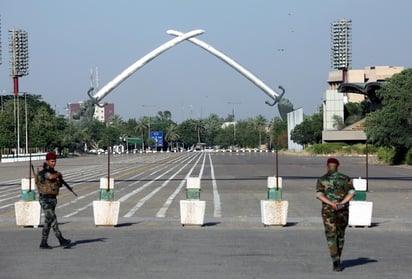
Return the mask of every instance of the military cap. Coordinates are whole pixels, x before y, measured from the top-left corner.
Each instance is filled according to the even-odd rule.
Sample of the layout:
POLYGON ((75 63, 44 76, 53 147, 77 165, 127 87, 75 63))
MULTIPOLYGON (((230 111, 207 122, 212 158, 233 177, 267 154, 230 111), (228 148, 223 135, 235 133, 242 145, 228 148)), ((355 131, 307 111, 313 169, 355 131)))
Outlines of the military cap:
POLYGON ((57 157, 55 153, 53 152, 48 152, 46 155, 46 160, 56 160, 57 157))
POLYGON ((339 161, 335 158, 328 158, 327 163, 328 164, 334 164, 339 165, 339 161))

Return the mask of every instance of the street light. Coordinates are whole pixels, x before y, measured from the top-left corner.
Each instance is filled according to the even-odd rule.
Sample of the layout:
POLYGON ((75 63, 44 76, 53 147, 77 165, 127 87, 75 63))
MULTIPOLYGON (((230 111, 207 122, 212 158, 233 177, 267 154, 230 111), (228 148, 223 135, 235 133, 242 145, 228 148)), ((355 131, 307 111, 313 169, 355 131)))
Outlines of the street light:
POLYGON ((16 156, 19 156, 20 141, 19 108, 19 101, 16 107, 16 97, 18 97, 19 89, 18 81, 18 77, 24 76, 28 75, 28 63, 29 59, 28 50, 28 35, 26 31, 18 29, 10 29, 9 32, 10 61, 11 76, 13 77, 14 95, 15 119, 17 118, 16 130, 17 134, 17 139, 16 156))
POLYGON ((227 102, 228 103, 226 104, 233 105, 232 111, 233 121, 233 144, 236 145, 236 128, 235 111, 235 105, 239 104, 243 104, 240 102, 227 102))

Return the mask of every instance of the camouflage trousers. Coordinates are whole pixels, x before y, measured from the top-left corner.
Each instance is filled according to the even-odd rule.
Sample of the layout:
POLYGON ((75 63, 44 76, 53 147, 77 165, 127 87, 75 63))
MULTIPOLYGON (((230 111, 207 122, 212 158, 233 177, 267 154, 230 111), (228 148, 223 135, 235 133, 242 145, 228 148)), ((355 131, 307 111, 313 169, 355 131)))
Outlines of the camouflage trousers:
POLYGON ((328 205, 324 204, 322 207, 322 217, 324 225, 326 238, 330 253, 330 255, 333 261, 340 261, 341 256, 344 244, 345 230, 348 224, 348 219, 349 213, 348 209, 344 209, 339 211, 335 211, 328 205))
POLYGON ((57 238, 60 238, 62 235, 59 229, 56 213, 55 215, 55 209, 57 204, 57 200, 55 196, 41 194, 39 200, 40 203, 43 210, 44 216, 44 224, 42 232, 42 238, 43 240, 47 240, 51 228, 52 228, 57 238))

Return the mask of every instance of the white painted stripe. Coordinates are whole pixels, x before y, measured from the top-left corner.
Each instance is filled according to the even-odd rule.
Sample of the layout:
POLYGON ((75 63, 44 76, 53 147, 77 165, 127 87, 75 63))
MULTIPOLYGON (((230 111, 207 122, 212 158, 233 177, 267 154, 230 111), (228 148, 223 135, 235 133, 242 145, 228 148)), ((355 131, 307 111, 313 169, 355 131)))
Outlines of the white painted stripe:
MULTIPOLYGON (((139 192, 150 185, 153 181, 146 183, 145 185, 126 195, 122 197, 119 201, 124 201, 128 199, 131 196, 139 192)), ((73 212, 62 217, 70 217, 75 215, 82 211, 87 209, 88 207, 92 206, 93 203, 90 203, 85 206, 76 210, 73 212)), ((158 179, 170 171, 171 170, 169 170, 162 175, 155 179, 154 181, 158 179)), ((177 162, 185 159, 187 158, 180 158, 175 161, 177 162)), ((134 185, 138 183, 140 181, 138 180, 132 184, 130 185, 134 185)), ((164 169, 168 167, 168 165, 166 165, 166 166, 159 169, 160 170, 164 169)), ((99 190, 95 191, 92 193, 98 192, 98 191, 99 190)), ((75 199, 74 202, 78 200, 76 199, 75 199)))
POLYGON ((145 203, 147 201, 153 197, 156 193, 162 189, 178 174, 192 161, 194 160, 194 157, 193 157, 184 165, 170 177, 165 181, 157 188, 140 200, 128 213, 123 216, 126 217, 132 217, 145 203))
POLYGON ((203 175, 205 163, 206 157, 205 153, 203 153, 203 160, 201 168, 199 175, 199 177, 201 180, 203 175))
POLYGON ((210 153, 209 155, 209 158, 211 171, 211 175, 213 188, 213 192, 214 208, 214 217, 220 217, 222 216, 221 207, 220 195, 219 194, 217 184, 215 178, 214 169, 210 153))
MULTIPOLYGON (((186 179, 189 177, 200 160, 201 157, 199 157, 193 166, 185 177, 186 178, 182 180, 179 185, 176 189, 168 198, 159 211, 157 212, 156 217, 160 218, 164 218, 168 209, 176 196, 178 195, 184 186, 186 182, 186 179)), ((202 170, 205 162, 205 155, 202 157, 204 158, 202 168, 202 170)))

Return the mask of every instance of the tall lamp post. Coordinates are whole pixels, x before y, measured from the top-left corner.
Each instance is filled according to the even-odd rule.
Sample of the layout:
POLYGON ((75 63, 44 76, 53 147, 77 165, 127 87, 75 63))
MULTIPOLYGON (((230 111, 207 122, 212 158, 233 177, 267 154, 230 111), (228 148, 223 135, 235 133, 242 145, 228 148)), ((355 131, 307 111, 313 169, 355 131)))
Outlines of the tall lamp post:
POLYGON ((232 111, 233 121, 233 144, 236 145, 236 126, 235 109, 235 105, 242 104, 241 102, 227 102, 227 104, 232 105, 233 105, 232 111))
POLYGON ((16 154, 17 158, 19 156, 20 142, 19 105, 18 97, 19 89, 18 78, 24 76, 28 75, 28 63, 29 59, 28 50, 28 35, 26 31, 18 29, 10 29, 9 32, 10 61, 11 75, 13 79, 13 88, 15 104, 16 128, 16 134, 17 139, 16 154), (17 107, 16 104, 16 98, 17 100, 17 107))

